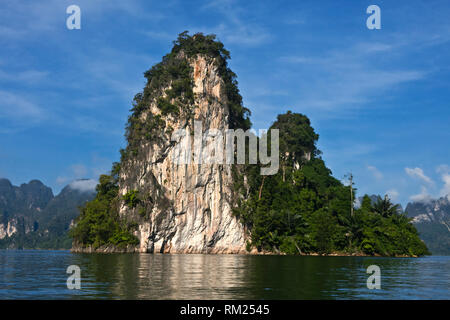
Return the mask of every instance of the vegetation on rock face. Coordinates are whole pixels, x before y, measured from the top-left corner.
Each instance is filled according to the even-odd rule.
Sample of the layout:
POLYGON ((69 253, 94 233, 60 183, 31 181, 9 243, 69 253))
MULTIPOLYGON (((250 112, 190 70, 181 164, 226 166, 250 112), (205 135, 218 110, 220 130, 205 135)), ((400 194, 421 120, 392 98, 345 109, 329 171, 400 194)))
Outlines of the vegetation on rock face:
MULTIPOLYGON (((373 206, 364 201, 362 207, 351 214, 350 188, 334 178, 322 159, 316 145, 318 138, 307 117, 301 114, 289 112, 278 116, 271 128, 280 129, 280 171, 274 176, 261 176, 259 164, 233 168, 235 187, 231 196, 235 202, 235 213, 250 233, 251 241, 248 245, 249 250, 253 245, 260 250, 279 251, 290 254, 343 252, 388 255, 420 255, 427 254, 426 246, 421 242, 414 227, 404 215, 398 215, 387 198, 373 206)), ((132 227, 121 221, 118 214, 118 205, 122 200, 131 208, 136 208, 141 217, 146 216, 146 209, 140 202, 137 190, 132 190, 121 198, 118 194, 118 175, 128 160, 132 161, 138 155, 141 145, 149 140, 156 141, 169 132, 166 120, 176 116, 191 119, 194 100, 192 67, 189 60, 199 54, 215 61, 219 75, 224 81, 229 113, 229 127, 246 130, 251 128, 250 111, 244 107, 237 85, 236 76, 226 65, 231 55, 213 35, 196 34, 192 36, 183 31, 175 42, 171 52, 144 74, 148 81, 143 92, 136 94, 126 128, 127 148, 121 151, 121 162, 114 165, 111 176, 101 176, 96 198, 84 207, 71 234, 75 242, 83 246, 91 245, 95 247, 108 243, 121 244, 137 244, 138 240, 129 232, 132 227), (161 112, 154 114, 149 110, 153 102, 161 112)))
POLYGON ((214 35, 204 35, 200 33, 190 36, 186 30, 178 36, 170 53, 164 56, 162 61, 144 73, 147 83, 142 93, 136 94, 126 128, 127 148, 121 152, 123 161, 136 155, 140 144, 145 140, 157 140, 164 131, 171 133, 164 118, 168 116, 181 116, 189 120, 194 106, 194 98, 192 77, 193 72, 189 59, 202 55, 215 61, 218 72, 224 82, 228 106, 230 113, 229 120, 230 128, 240 128, 246 131, 252 125, 249 118, 250 110, 244 107, 237 85, 236 75, 228 68, 227 61, 230 55, 221 42, 216 40, 214 35), (160 110, 160 114, 152 114, 148 109, 153 101, 160 110))
POLYGON ((144 73, 147 83, 142 92, 135 95, 131 111, 126 128, 127 148, 121 150, 121 163, 115 163, 110 176, 103 175, 97 188, 97 196, 83 208, 71 235, 77 244, 83 246, 93 245, 95 247, 108 243, 120 244, 137 243, 137 239, 131 235, 129 229, 119 217, 118 212, 119 201, 123 201, 131 208, 137 208, 140 217, 146 217, 146 205, 138 196, 138 190, 132 190, 121 198, 118 194, 118 176, 127 161, 131 161, 137 157, 142 144, 148 141, 157 141, 165 134, 170 135, 172 129, 166 124, 166 120, 173 117, 191 118, 194 105, 193 80, 193 72, 190 59, 200 55, 213 60, 216 64, 219 75, 224 82, 228 106, 230 111, 229 124, 231 128, 249 129, 251 125, 249 118, 250 111, 244 107, 237 86, 236 75, 228 68, 227 61, 230 55, 221 42, 215 40, 215 35, 204 35, 200 33, 190 36, 186 30, 178 36, 170 53, 163 57, 162 61, 144 73), (152 103, 156 105, 160 112, 152 113, 149 107, 152 103))
POLYGON ((83 247, 91 246, 97 248, 103 245, 111 243, 118 246, 130 244, 137 245, 140 241, 129 231, 130 227, 120 220, 118 213, 118 192, 117 177, 108 175, 102 175, 96 188, 97 194, 95 198, 84 206, 81 210, 80 216, 76 220, 76 226, 70 230, 70 234, 77 244, 83 247))
POLYGON ((130 208, 134 208, 139 204, 141 200, 139 198, 139 191, 137 190, 131 190, 121 197, 130 208))

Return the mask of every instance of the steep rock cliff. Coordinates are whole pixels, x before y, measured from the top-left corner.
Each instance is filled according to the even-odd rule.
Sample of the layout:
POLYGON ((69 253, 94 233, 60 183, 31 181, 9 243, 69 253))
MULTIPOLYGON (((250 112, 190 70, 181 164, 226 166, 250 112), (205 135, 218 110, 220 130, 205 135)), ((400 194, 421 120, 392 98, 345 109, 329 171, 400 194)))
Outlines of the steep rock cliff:
POLYGON ((208 150, 215 139, 191 139, 197 125, 201 122, 201 135, 212 129, 222 132, 237 128, 245 130, 250 129, 249 110, 243 107, 235 75, 227 66, 228 53, 213 35, 197 34, 191 37, 187 32, 180 34, 171 52, 144 74, 148 81, 142 92, 136 95, 126 128, 127 147, 121 151, 121 161, 115 164, 110 176, 101 176, 96 199, 85 207, 75 223, 73 251, 98 252, 118 252, 129 251, 175 253, 245 253, 248 236, 242 224, 232 212, 243 193, 237 193, 236 180, 243 180, 242 167, 216 163, 191 163, 180 164, 176 160, 180 150, 193 150, 189 154, 192 158, 208 150), (177 141, 173 141, 173 132, 187 133, 177 141))
MULTIPOLYGON (((145 217, 140 217, 138 207, 131 208, 122 202, 120 209, 120 216, 129 220, 139 222, 139 227, 135 234, 140 240, 140 252, 188 253, 236 253, 245 252, 245 235, 243 226, 232 213, 231 192, 233 181, 230 165, 212 164, 178 164, 174 162, 175 145, 171 143, 169 134, 165 133, 157 140, 150 141, 140 146, 139 157, 131 159, 122 164, 120 175, 119 192, 122 196, 132 190, 138 190, 142 201, 146 201, 145 217)), ((193 120, 201 121, 203 133, 208 129, 229 130, 229 111, 227 107, 227 98, 224 88, 224 82, 219 73, 216 59, 200 54, 188 59, 192 72, 194 100, 191 111, 192 115, 188 117, 184 113, 181 117, 173 116, 161 117, 174 130, 187 130, 194 133, 193 120)), ((154 100, 143 114, 161 115, 161 111, 154 100)), ((207 141, 203 140, 202 147, 206 148, 207 141)), ((191 138, 192 148, 194 142, 191 138)))

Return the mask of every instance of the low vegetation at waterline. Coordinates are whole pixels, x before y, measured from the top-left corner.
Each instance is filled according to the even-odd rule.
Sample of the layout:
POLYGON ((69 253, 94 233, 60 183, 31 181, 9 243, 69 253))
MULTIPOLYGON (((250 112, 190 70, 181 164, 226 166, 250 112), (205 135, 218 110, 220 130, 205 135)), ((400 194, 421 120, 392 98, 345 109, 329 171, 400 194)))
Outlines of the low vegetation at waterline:
MULTIPOLYGON (((97 248, 106 244, 113 244, 119 247, 129 245, 127 244, 135 245, 139 244, 139 240, 130 232, 130 226, 120 221, 118 213, 118 194, 117 175, 102 175, 96 188, 97 194, 95 198, 82 207, 80 215, 76 220, 76 225, 70 230, 69 234, 75 241, 75 245, 90 246, 97 248)), ((132 202, 136 197, 130 196, 132 202)))
POLYGON ((318 136, 310 125, 309 119, 303 115, 289 112, 279 117, 272 127, 280 130, 280 158, 281 169, 278 174, 271 176, 261 176, 254 166, 247 166, 249 190, 250 195, 237 206, 235 213, 251 232, 251 240, 248 244, 249 249, 254 246, 261 250, 291 254, 308 254, 312 253, 327 254, 331 253, 394 256, 417 256, 429 254, 426 246, 419 238, 417 231, 405 214, 398 214, 398 205, 393 205, 388 197, 378 199, 377 203, 372 203, 369 197, 365 194, 360 208, 352 210, 351 196, 352 186, 345 186, 338 180, 331 176, 331 172, 320 157, 321 152, 315 146, 318 136))

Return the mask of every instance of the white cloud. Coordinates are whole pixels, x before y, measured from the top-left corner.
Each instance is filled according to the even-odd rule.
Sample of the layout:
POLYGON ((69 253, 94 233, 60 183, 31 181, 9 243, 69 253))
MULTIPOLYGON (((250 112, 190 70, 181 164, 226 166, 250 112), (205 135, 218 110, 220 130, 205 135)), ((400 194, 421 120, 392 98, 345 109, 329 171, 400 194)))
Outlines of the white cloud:
POLYGON ((442 164, 437 167, 436 172, 441 173, 441 174, 450 173, 450 167, 448 165, 442 164))
POLYGON ((397 201, 399 196, 399 192, 395 189, 391 189, 387 191, 386 192, 386 193, 393 202, 397 201))
POLYGON ((428 184, 432 185, 433 183, 432 179, 425 175, 423 170, 421 168, 415 167, 417 168, 405 168, 405 171, 410 177, 417 178, 427 183, 428 184))
POLYGON ((410 197, 410 200, 414 202, 428 202, 432 200, 432 199, 431 195, 429 195, 427 190, 426 187, 422 186, 421 189, 421 193, 419 194, 414 195, 410 197))
POLYGON ((88 170, 85 165, 79 164, 74 164, 70 166, 70 172, 66 175, 57 177, 56 182, 59 185, 63 185, 69 182, 70 181, 77 179, 81 179, 85 178, 88 174, 88 170))
POLYGON ((80 164, 76 164, 71 166, 71 169, 75 177, 75 178, 79 179, 80 178, 84 178, 86 175, 88 171, 86 167, 84 165, 80 164))
POLYGON ((74 181, 68 185, 73 189, 75 189, 81 192, 90 192, 95 191, 95 188, 97 184, 97 181, 92 179, 88 179, 84 180, 78 180, 74 181))
POLYGON ((372 172, 373 176, 378 180, 384 179, 383 178, 383 174, 374 166, 369 165, 368 164, 367 169, 372 172))
POLYGON ((440 195, 443 196, 447 196, 447 197, 450 201, 450 174, 448 173, 442 175, 442 180, 444 181, 444 185, 440 192, 440 195))
POLYGON ((62 185, 66 183, 69 179, 67 177, 59 176, 58 176, 56 180, 56 182, 58 185, 62 185))
POLYGON ((444 185, 440 191, 440 196, 444 197, 447 196, 447 197, 450 201, 450 167, 447 165, 439 165, 436 171, 441 174, 441 178, 444 183, 444 185))
POLYGON ((0 118, 6 118, 11 120, 15 120, 37 122, 45 118, 45 114, 43 110, 38 106, 19 95, 9 92, 0 90, 0 118))

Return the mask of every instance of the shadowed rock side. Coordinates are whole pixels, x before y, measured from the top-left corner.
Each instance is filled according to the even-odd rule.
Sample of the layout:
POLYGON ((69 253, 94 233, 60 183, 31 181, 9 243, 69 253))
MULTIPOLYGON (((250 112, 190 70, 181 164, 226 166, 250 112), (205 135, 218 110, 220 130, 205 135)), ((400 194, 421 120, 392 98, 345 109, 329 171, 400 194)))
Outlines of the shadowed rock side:
MULTIPOLYGON (((140 241, 139 252, 189 253, 246 253, 245 247, 246 239, 243 226, 233 215, 230 198, 233 181, 230 165, 208 164, 197 165, 193 163, 184 165, 174 163, 175 146, 170 140, 170 135, 163 135, 162 139, 146 143, 139 152, 140 156, 123 164, 120 175, 119 194, 124 195, 131 190, 139 190, 150 203, 145 209, 150 212, 147 218, 142 219, 135 208, 129 208, 126 204, 122 204, 119 211, 120 216, 133 221, 140 221, 138 231, 134 232, 140 241)), ((166 124, 175 130, 184 128, 194 133, 193 120, 202 121, 203 132, 209 129, 225 130, 229 128, 228 121, 229 111, 227 107, 224 83, 217 71, 217 65, 214 58, 198 55, 189 60, 193 73, 195 101, 192 118, 167 116, 166 124)), ((153 116, 161 113, 155 102, 148 107, 153 116)), ((194 150, 194 139, 190 139, 192 143, 190 150, 194 150)), ((208 141, 202 140, 202 146, 206 147, 208 141)), ((147 116, 145 111, 141 117, 147 116)))

